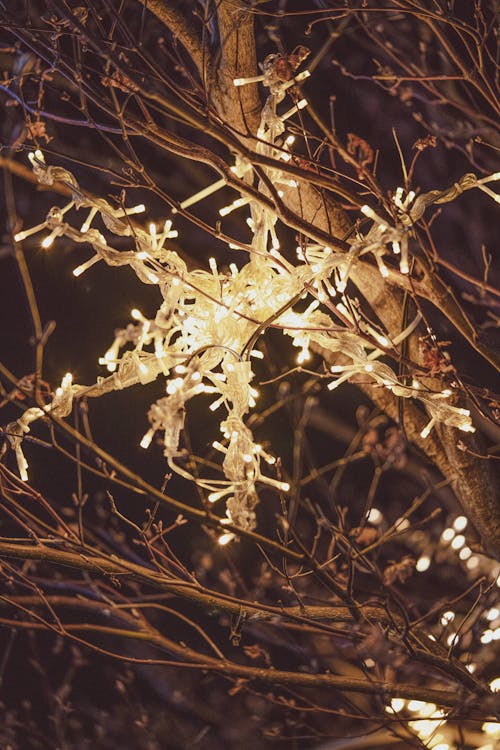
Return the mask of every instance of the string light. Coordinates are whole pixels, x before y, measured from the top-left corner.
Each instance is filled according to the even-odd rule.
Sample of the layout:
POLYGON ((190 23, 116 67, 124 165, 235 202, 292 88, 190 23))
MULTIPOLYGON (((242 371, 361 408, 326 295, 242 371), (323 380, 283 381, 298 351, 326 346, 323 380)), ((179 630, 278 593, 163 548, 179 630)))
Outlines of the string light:
POLYGON ((84 233, 88 232, 89 229, 94 218, 98 211, 98 209, 95 205, 94 207, 92 207, 87 217, 87 218, 82 225, 80 229, 80 232, 84 233))
POLYGON ((46 227, 46 222, 42 223, 31 228, 32 229, 22 231, 14 235, 14 239, 16 242, 20 242, 32 235, 42 230, 46 227))
POLYGON ((61 228, 57 227, 53 229, 51 233, 44 238, 41 243, 42 248, 47 249, 51 247, 56 237, 58 237, 60 233, 60 229, 61 228))
POLYGON ((101 259, 97 254, 90 259, 73 270, 73 276, 77 277, 83 274, 87 270, 101 260, 101 259))
POLYGON ((307 106, 309 102, 305 99, 301 99, 295 105, 280 116, 280 120, 283 122, 285 121, 307 106))
POLYGON ((229 205, 219 209, 219 215, 224 216, 228 215, 233 211, 250 203, 251 199, 247 197, 239 198, 234 201, 229 205))
MULTIPOLYGON (((344 253, 305 237, 297 252, 297 266, 287 259, 280 248, 275 211, 240 193, 218 211, 221 217, 249 204, 247 223, 252 232, 251 259, 241 268, 232 263, 228 272, 219 269, 214 258, 209 259, 209 270, 190 270, 175 249, 165 249, 166 240, 179 236, 170 217, 161 224, 150 220, 146 229, 123 219, 146 211, 145 204, 116 208, 103 199, 93 199, 82 192, 71 172, 48 165, 39 149, 28 156, 38 180, 50 183, 56 175, 72 188, 72 201, 65 206, 52 208, 44 222, 14 235, 17 242, 46 229, 48 233, 40 242, 48 249, 59 235, 90 244, 95 254, 72 271, 76 278, 101 260, 112 266, 130 265, 143 283, 157 285, 163 301, 151 321, 135 308, 131 312, 133 323, 116 332, 115 339, 99 362, 110 374, 92 386, 96 395, 163 377, 164 393, 148 410, 149 427, 139 443, 146 450, 159 432, 162 437, 164 454, 170 469, 207 490, 209 502, 225 501, 227 523, 250 530, 256 525, 257 486, 264 485, 284 494, 290 491, 290 483, 270 476, 277 459, 257 444, 246 422, 259 394, 252 384, 253 360, 264 358, 253 338, 261 333, 259 321, 273 320, 298 350, 297 363, 303 365, 319 347, 346 358, 330 369, 337 377, 327 385, 331 391, 354 376, 364 376, 402 398, 418 398, 428 412, 429 421, 420 434, 425 439, 437 422, 473 432, 469 411, 452 405, 449 389, 432 395, 415 380, 411 387, 400 382, 396 373, 380 359, 387 347, 396 347, 414 331, 420 320, 420 314, 402 331, 390 338, 366 321, 355 306, 337 302, 339 317, 334 326, 325 306, 333 296, 345 293, 352 269, 362 254, 371 253, 383 278, 390 277, 397 256, 401 273, 409 274, 408 233, 420 199, 398 187, 392 199, 398 213, 393 225, 366 204, 360 210, 374 224, 366 234, 358 233, 344 253), (212 441, 222 460, 220 479, 193 477, 178 460, 186 406, 194 396, 205 400, 208 410, 220 411, 220 428, 225 442, 212 441), (136 249, 125 252, 114 249, 92 225, 98 219, 110 234, 132 238, 136 249), (87 212, 78 232, 64 217, 73 208, 87 212), (310 305, 294 304, 303 296, 312 300, 310 305)), ((298 183, 280 169, 296 137, 284 134, 287 121, 309 105, 302 97, 280 115, 277 110, 289 89, 310 76, 308 69, 282 82, 271 63, 264 63, 262 75, 234 79, 235 87, 261 82, 270 92, 262 112, 256 149, 259 154, 276 156, 276 167, 264 169, 274 185, 294 189, 298 183)), ((15 451, 21 477, 27 480, 27 463, 21 449, 22 438, 32 421, 45 413, 35 410, 13 423, 11 445, 15 451)), ((47 408, 63 417, 83 387, 64 380, 47 408)), ((228 179, 222 177, 178 203, 183 211, 228 186, 228 179)), ((251 185, 257 178, 248 159, 237 157, 230 173, 251 185)), ((458 518, 448 540, 461 556, 467 550, 458 518)), ((430 555, 421 555, 415 566, 422 573, 430 566, 430 555)), ((372 524, 382 523, 382 513, 373 507, 366 518, 372 524)), ((220 536, 218 543, 224 545, 235 539, 233 531, 220 536)), ((476 181, 484 193, 491 190, 485 186, 495 175, 476 181)), ((234 249, 246 248, 235 240, 228 246, 234 249)), ((465 561, 470 570, 474 555, 465 561)))

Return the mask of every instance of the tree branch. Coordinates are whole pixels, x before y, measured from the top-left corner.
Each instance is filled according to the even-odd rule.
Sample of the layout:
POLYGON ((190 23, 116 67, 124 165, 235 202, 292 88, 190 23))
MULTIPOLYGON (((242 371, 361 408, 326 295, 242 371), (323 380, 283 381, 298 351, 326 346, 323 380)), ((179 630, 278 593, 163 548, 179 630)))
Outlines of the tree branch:
POLYGON ((180 42, 188 54, 195 66, 199 74, 203 82, 210 74, 211 63, 201 42, 195 26, 176 8, 172 6, 170 0, 138 0, 142 4, 158 18, 171 32, 175 40, 180 42))

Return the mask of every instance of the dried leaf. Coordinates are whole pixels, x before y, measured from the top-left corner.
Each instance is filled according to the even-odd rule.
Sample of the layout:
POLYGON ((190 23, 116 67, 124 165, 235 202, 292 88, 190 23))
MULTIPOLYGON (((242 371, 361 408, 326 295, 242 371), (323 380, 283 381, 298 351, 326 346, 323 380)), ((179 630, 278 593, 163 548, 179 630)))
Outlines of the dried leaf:
POLYGON ((403 584, 413 573, 415 568, 415 560, 410 556, 406 556, 399 562, 390 564, 385 570, 383 576, 383 581, 385 585, 392 585, 397 580, 403 584))

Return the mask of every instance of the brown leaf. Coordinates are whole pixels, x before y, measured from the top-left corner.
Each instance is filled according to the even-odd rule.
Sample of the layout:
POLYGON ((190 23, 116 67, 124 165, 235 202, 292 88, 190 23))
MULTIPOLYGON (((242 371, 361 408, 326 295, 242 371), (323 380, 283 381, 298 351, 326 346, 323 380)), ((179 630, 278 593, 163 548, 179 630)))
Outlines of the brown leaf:
POLYGON ((365 140, 353 133, 348 133, 347 138, 347 151, 355 158, 358 163, 360 168, 358 171, 358 177, 361 178, 366 167, 373 163, 374 155, 373 149, 371 147, 365 140))
POLYGON ((266 664, 270 665, 270 659, 269 655, 265 649, 258 644, 252 644, 254 645, 244 646, 243 650, 246 656, 253 660, 255 660, 259 658, 263 658, 266 664))
POLYGON ((238 678, 232 688, 229 689, 228 693, 231 697, 232 696, 236 695, 244 686, 246 682, 248 682, 249 681, 245 678, 238 678))
POLYGON ((397 580, 403 583, 413 574, 415 567, 415 560, 410 556, 406 556, 399 562, 393 563, 386 568, 383 575, 383 581, 385 585, 392 585, 397 580))

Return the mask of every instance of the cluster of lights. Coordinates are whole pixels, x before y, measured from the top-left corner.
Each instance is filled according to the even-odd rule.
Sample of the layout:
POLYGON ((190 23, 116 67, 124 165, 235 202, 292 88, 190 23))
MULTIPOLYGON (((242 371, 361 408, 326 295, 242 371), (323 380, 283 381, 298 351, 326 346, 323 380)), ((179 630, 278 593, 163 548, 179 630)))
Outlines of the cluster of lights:
MULTIPOLYGON (((64 380, 48 408, 61 417, 70 412, 72 399, 85 391, 95 396, 138 383, 147 384, 162 374, 165 378, 165 396, 151 406, 148 416, 151 425, 139 443, 147 449, 158 431, 163 433, 164 453, 171 468, 209 491, 209 500, 226 499, 227 522, 251 528, 255 525, 256 484, 261 483, 287 493, 290 485, 263 474, 262 464, 272 465, 275 459, 256 443, 244 420, 249 410, 255 406, 258 393, 250 384, 253 377, 251 358, 263 355, 255 348, 246 349, 265 320, 273 320, 298 349, 297 364, 308 361, 311 345, 342 354, 347 364, 332 366, 331 390, 354 375, 363 374, 401 398, 420 398, 431 418, 421 435, 425 438, 436 423, 442 422, 465 431, 473 431, 469 411, 450 404, 450 390, 430 394, 415 381, 411 386, 401 383, 392 368, 378 360, 385 349, 397 346, 417 327, 420 316, 392 340, 360 317, 352 307, 339 300, 335 306, 347 323, 342 329, 320 305, 345 292, 351 269, 361 254, 373 252, 382 276, 387 277, 390 271, 383 259, 388 247, 399 260, 401 273, 408 274, 408 232, 413 220, 415 194, 397 188, 393 200, 399 219, 394 227, 367 205, 360 209, 374 224, 365 236, 356 236, 347 254, 308 240, 297 251, 299 265, 293 265, 281 253, 276 229, 277 213, 242 194, 220 210, 221 217, 248 206, 252 215, 246 220, 253 233, 250 262, 240 269, 232 263, 229 273, 221 273, 214 258, 209 260, 209 270, 189 271, 176 250, 165 248, 166 241, 178 237, 170 218, 159 226, 152 221, 147 230, 122 219, 145 212, 144 204, 114 209, 106 200, 90 198, 81 191, 74 176, 65 169, 47 165, 41 150, 29 155, 36 178, 46 185, 60 179, 72 188, 73 198, 66 206, 52 208, 45 221, 14 236, 17 242, 48 229, 40 244, 47 250, 60 235, 91 246, 95 254, 72 271, 77 278, 101 260, 112 266, 130 265, 143 283, 159 285, 163 301, 153 320, 146 317, 137 309, 131 310, 133 322, 119 332, 100 361, 110 375, 87 389, 64 380), (196 395, 215 395, 209 407, 213 411, 223 406, 226 414, 220 421, 224 442, 214 441, 214 447, 223 454, 223 481, 196 479, 176 463, 186 403, 196 395), (111 234, 133 237, 135 251, 116 251, 93 224, 98 217, 111 234), (71 209, 89 209, 78 231, 67 219, 71 209), (296 300, 307 295, 309 289, 313 299, 302 313, 293 309, 296 300), (360 329, 375 342, 371 347, 359 334, 360 329)), ((306 70, 287 81, 280 80, 271 58, 264 62, 262 76, 234 79, 235 87, 261 81, 269 90, 258 133, 257 151, 276 160, 277 167, 266 170, 274 185, 293 188, 298 184, 283 174, 278 165, 290 161, 294 137, 285 134, 285 123, 308 105, 303 97, 279 115, 277 110, 288 89, 310 76, 306 70)), ((22 437, 44 412, 36 409, 27 411, 9 430, 22 478, 27 480, 27 463, 21 448, 22 437)), ((183 211, 226 187, 228 181, 223 177, 178 204, 183 211)), ((255 178, 250 162, 238 157, 231 171, 236 177, 249 183, 255 178)), ((470 553, 456 524, 448 541, 465 561, 470 553)), ((499 177, 495 175, 476 181, 482 191, 496 196, 485 184, 499 177)), ((424 572, 431 560, 424 555, 417 562, 417 570, 424 572)), ((226 544, 234 537, 231 531, 220 536, 219 544, 226 544)), ((382 522, 373 508, 368 519, 374 524, 382 522)))
POLYGON ((452 525, 444 529, 441 535, 441 541, 451 549, 456 552, 460 560, 465 563, 467 568, 471 571, 478 567, 480 561, 478 556, 473 554, 472 550, 466 543, 466 538, 462 532, 466 529, 468 519, 464 516, 459 516, 453 521, 452 525))
MULTIPOLYGON (((438 709, 434 703, 416 700, 407 700, 397 697, 392 699, 385 709, 387 713, 401 715, 404 711, 408 717, 408 727, 416 734, 423 745, 430 750, 457 750, 461 745, 452 725, 447 721, 444 711, 438 709)), ((500 740, 500 723, 489 721, 483 723, 481 729, 486 737, 480 739, 481 745, 476 746, 476 750, 495 750, 497 744, 490 744, 490 740, 500 740), (488 739, 487 743, 483 744, 483 739, 488 739)), ((500 692, 500 676, 490 682, 489 687, 492 692, 500 692)), ((448 617, 448 621, 453 620, 452 613, 445 613, 448 617)))
MULTIPOLYGON (((397 221, 393 227, 388 221, 380 216, 373 208, 367 205, 363 205, 360 210, 365 216, 373 221, 372 227, 358 248, 358 252, 373 252, 381 275, 386 278, 391 274, 382 257, 387 253, 387 246, 391 247, 392 255, 399 257, 399 269, 401 274, 408 275, 410 270, 408 243, 409 231, 417 219, 419 219, 426 207, 435 202, 445 202, 455 197, 455 191, 434 191, 422 195, 416 200, 416 193, 410 190, 405 197, 403 187, 397 187, 392 199, 397 211, 397 221)), ((464 179, 464 185, 459 191, 473 187, 478 188, 499 204, 500 196, 488 187, 487 183, 500 180, 500 172, 482 178, 464 179)))
MULTIPOLYGON (((486 744, 477 749, 480 750, 496 750, 498 746, 498 742, 500 739, 500 722, 487 721, 483 723, 481 729, 488 737, 488 739, 495 740, 494 744, 486 744)), ((500 677, 496 677, 490 682, 489 687, 492 692, 500 692, 500 677)))
MULTIPOLYGON (((488 622, 489 626, 481 633, 480 640, 484 646, 492 642, 500 640, 500 611, 499 607, 493 606, 485 613, 485 618, 488 622)), ((493 690, 498 691, 500 690, 500 678, 497 678, 490 686, 493 690)), ((500 587, 500 576, 497 577, 497 583, 500 587)))
POLYGON ((73 378, 71 373, 66 373, 61 382, 61 385, 56 389, 51 403, 42 408, 38 407, 33 407, 26 410, 18 420, 8 425, 6 431, 9 441, 15 453, 20 476, 23 481, 28 481, 28 463, 22 449, 22 441, 25 434, 29 432, 31 423, 49 413, 59 417, 67 417, 71 412, 74 394, 78 391, 78 386, 73 386, 73 378))
POLYGON ((438 709, 434 703, 416 700, 407 700, 400 698, 393 698, 388 706, 386 706, 386 712, 391 713, 399 714, 405 710, 416 717, 408 720, 408 726, 419 738, 424 746, 430 750, 455 750, 456 746, 447 741, 449 731, 447 731, 446 720, 444 712, 438 709))

